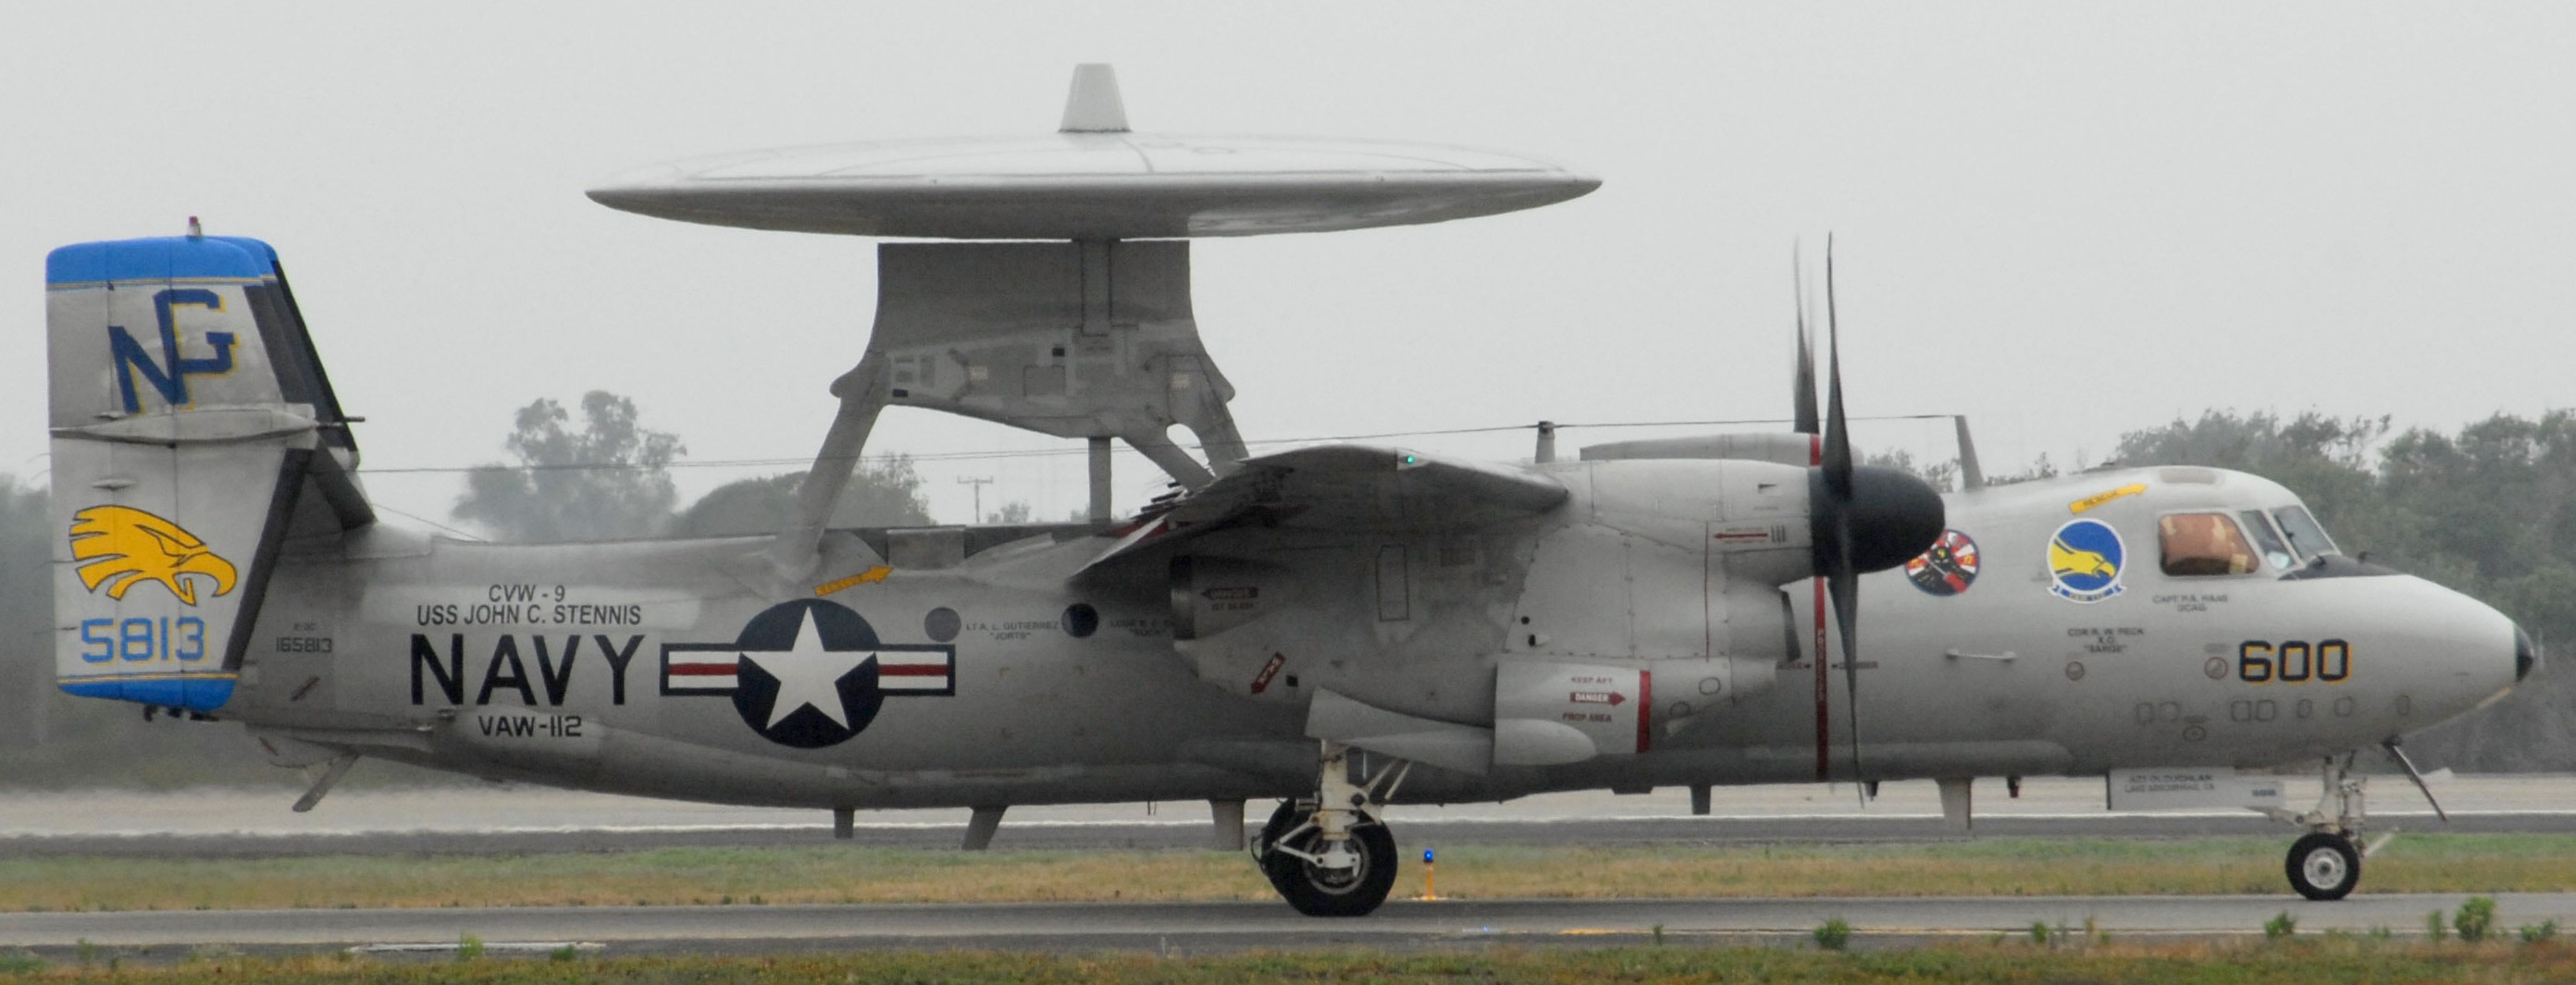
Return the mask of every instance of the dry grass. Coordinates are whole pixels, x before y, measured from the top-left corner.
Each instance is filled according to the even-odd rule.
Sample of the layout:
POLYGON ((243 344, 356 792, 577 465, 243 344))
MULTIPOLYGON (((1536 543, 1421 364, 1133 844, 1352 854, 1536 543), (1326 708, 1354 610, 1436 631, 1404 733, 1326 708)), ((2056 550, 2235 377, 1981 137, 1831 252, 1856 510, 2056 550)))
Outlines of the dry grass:
POLYGON ((1510 982, 1583 984, 1638 982, 1917 983, 1946 982, 2261 983, 2466 982, 2516 983, 2576 981, 2576 950, 2556 945, 2474 947, 2346 940, 2234 945, 2105 946, 2052 951, 2013 943, 1838 953, 1774 949, 1624 948, 1524 948, 1418 953, 1335 951, 1184 957, 1126 954, 876 951, 727 958, 673 956, 398 963, 343 957, 193 959, 159 967, 62 965, 0 974, 10 981, 102 981, 173 985, 202 982, 335 983, 733 983, 947 983, 951 985, 1149 982, 1179 985, 1292 982, 1365 982, 1392 985, 1510 982))
MULTIPOLYGON (((1198 851, 960 852, 819 846, 807 848, 699 849, 521 856, 331 857, 253 860, 0 859, 0 910, 46 910, 971 902, 1139 900, 1268 900, 1272 893, 1242 854, 1198 851)), ((2229 838, 2171 841, 2002 839, 1917 845, 1643 846, 1600 848, 1465 846, 1441 850, 1440 893, 1460 898, 1728 897, 2278 893, 2286 839, 2229 838)), ((2576 886, 2576 836, 2420 835, 2402 838, 2366 865, 2365 892, 2554 891, 2576 886)), ((1419 856, 1407 851, 1397 884, 1399 896, 1420 892, 1419 856)))

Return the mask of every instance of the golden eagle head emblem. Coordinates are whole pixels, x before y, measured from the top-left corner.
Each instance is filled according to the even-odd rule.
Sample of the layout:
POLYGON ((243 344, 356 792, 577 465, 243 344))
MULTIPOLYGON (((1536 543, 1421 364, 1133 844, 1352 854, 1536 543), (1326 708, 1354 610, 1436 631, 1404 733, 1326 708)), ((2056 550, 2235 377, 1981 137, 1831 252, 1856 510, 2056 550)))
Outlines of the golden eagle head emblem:
POLYGON ((101 505, 78 511, 68 536, 73 559, 83 562, 76 571, 88 589, 96 593, 103 585, 111 598, 122 600, 131 588, 143 582, 160 582, 184 604, 197 605, 197 578, 211 580, 215 597, 227 594, 236 587, 237 571, 231 563, 213 553, 205 543, 173 522, 145 511, 123 506, 101 505))
POLYGON ((2117 574, 2117 567, 2102 553, 2068 546, 2061 540, 2052 538, 2049 550, 2053 574, 2060 576, 2083 576, 2109 578, 2117 574))

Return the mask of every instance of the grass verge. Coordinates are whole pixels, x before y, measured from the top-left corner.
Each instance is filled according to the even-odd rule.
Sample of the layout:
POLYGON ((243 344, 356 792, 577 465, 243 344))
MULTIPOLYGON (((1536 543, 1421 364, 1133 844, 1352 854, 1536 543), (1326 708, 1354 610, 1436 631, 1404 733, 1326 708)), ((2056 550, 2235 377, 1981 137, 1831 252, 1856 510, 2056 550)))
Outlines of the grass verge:
POLYGON ((2576 980, 2576 951, 2561 945, 2433 945, 2348 939, 2240 945, 2102 946, 2066 952, 2010 943, 1883 951, 1831 952, 1731 948, 1499 949, 1469 952, 1394 954, 1364 951, 1267 953, 1198 957, 977 952, 861 952, 729 958, 671 957, 476 960, 433 963, 386 963, 340 955, 285 959, 201 958, 156 967, 63 965, 0 974, 0 981, 103 981, 174 985, 202 982, 337 983, 568 983, 944 983, 950 985, 1140 982, 1176 985, 1293 982, 1439 983, 1480 982, 1551 983, 1689 982, 1862 983, 1992 982, 2323 983, 2466 981, 2504 983, 2576 980))
MULTIPOLYGON (((594 905, 662 905, 1272 899, 1272 891, 1240 853, 1193 851, 967 852, 821 846, 790 848, 693 848, 593 854, 316 857, 202 860, 91 858, 0 859, 0 910, 59 911, 594 905)), ((2216 838, 2177 841, 2002 839, 1924 844, 1559 847, 1465 846, 1440 850, 1439 889, 1450 898, 2138 895, 2282 893, 2280 838, 2216 838)), ((2557 891, 2576 885, 2576 835, 2409 835, 2366 863, 2365 887, 2374 892, 2557 891)), ((1395 889, 1399 897, 1421 892, 1418 856, 1407 852, 1395 889)))

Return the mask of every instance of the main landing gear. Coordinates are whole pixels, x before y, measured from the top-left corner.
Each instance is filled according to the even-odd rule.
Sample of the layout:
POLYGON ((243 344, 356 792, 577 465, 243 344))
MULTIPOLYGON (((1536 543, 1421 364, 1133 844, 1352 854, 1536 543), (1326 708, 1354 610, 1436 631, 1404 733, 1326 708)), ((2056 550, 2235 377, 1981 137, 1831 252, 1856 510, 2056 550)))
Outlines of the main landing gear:
POLYGON ((1371 913, 1385 900, 1393 885, 1398 861, 1392 836, 1377 814, 1409 773, 1410 762, 1395 759, 1354 781, 1348 746, 1324 740, 1321 752, 1321 778, 1316 796, 1283 801, 1249 847, 1256 862, 1283 899, 1304 915, 1323 917, 1356 917, 1371 913))

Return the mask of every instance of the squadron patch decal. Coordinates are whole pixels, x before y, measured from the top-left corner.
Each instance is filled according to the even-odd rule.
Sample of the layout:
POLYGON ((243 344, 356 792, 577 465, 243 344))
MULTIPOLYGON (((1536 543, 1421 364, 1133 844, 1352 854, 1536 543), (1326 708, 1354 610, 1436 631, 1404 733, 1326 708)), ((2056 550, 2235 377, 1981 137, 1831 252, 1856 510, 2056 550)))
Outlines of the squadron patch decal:
POLYGON ((2050 538, 2048 552, 2052 583, 2048 591, 2061 598, 2080 603, 2095 603, 2124 592, 2120 579, 2125 562, 2125 545, 2115 529, 2099 520, 2077 519, 2062 525, 2050 538))
POLYGON ((669 696, 728 696, 746 725, 774 743, 799 748, 821 748, 845 742, 870 725, 888 696, 953 696, 955 646, 942 644, 884 644, 856 611, 824 600, 797 600, 771 607, 747 621, 736 642, 664 644, 662 654, 662 694, 669 696))
POLYGON ((212 587, 214 597, 230 593, 237 586, 237 569, 194 535, 169 520, 143 510, 117 505, 100 505, 77 511, 68 534, 73 560, 84 562, 76 570, 86 588, 95 593, 103 587, 110 598, 122 601, 134 586, 148 582, 162 583, 181 603, 195 607, 201 578, 212 587))
POLYGON ((1906 575, 1917 587, 1934 596, 1947 597, 1966 591, 1974 581, 1981 566, 1978 547, 1972 539, 1959 530, 1946 530, 1930 548, 1905 564, 1906 575))

